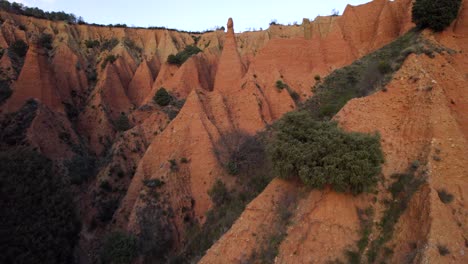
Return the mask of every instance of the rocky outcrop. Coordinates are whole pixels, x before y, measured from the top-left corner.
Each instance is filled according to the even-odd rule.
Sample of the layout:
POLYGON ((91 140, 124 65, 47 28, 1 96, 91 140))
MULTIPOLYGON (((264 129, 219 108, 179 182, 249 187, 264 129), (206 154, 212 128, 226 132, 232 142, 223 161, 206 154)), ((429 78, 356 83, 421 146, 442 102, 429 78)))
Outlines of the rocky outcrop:
POLYGON ((236 40, 233 27, 234 25, 232 18, 229 18, 227 25, 228 30, 226 35, 222 53, 219 64, 215 80, 214 89, 222 92, 230 90, 239 85, 238 82, 245 74, 245 67, 243 63, 237 50, 236 40))

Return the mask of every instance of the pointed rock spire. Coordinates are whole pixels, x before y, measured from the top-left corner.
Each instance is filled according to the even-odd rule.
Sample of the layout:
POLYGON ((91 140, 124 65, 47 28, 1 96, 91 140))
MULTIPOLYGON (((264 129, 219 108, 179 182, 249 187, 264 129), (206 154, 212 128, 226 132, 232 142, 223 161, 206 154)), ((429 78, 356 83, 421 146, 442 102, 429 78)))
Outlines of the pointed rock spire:
POLYGON ((220 60, 219 65, 216 76, 215 81, 214 89, 221 91, 227 91, 236 86, 245 73, 245 67, 242 62, 239 54, 237 50, 237 46, 234 31, 234 24, 232 18, 229 18, 227 25, 228 31, 227 31, 222 54, 220 60))

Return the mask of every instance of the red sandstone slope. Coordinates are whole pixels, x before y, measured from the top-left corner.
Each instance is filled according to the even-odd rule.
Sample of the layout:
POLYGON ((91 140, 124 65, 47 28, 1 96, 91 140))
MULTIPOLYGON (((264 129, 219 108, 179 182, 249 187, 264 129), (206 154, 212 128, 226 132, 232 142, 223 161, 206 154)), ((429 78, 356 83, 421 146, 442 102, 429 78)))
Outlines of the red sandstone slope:
MULTIPOLYGON (((460 16, 452 28, 440 34, 425 34, 426 38, 436 40, 449 48, 459 51, 455 54, 444 53, 432 59, 423 55, 409 57, 387 88, 388 92, 379 92, 369 97, 351 100, 335 118, 347 130, 366 132, 380 131, 386 160, 383 173, 387 181, 391 182, 390 176, 394 173, 403 172, 415 160, 427 161, 427 181, 413 197, 407 209, 396 225, 393 239, 387 245, 394 253, 385 260, 391 263, 464 263, 468 261, 466 253, 467 229, 467 208, 465 202, 468 172, 466 166, 467 146, 466 128, 468 103, 466 68, 468 58, 465 54, 467 34, 460 26, 466 24, 467 4, 465 0, 460 16), (444 204, 438 196, 439 190, 445 190, 455 196, 453 203, 444 204), (449 257, 440 255, 438 249, 442 244, 452 252, 449 257)), ((372 203, 372 195, 356 197, 341 195, 327 191, 314 191, 299 200, 285 238, 281 244, 275 263, 324 263, 338 259, 344 260, 346 250, 354 250, 360 237, 360 225, 356 208, 365 208, 370 205, 376 206, 376 217, 380 217, 385 208, 381 203, 372 203)), ((274 189, 281 189, 286 196, 299 192, 299 188, 290 190, 289 186, 274 181, 267 189, 252 202, 230 230, 210 249, 200 263, 239 263, 250 259, 250 254, 262 250, 257 245, 266 239, 270 239, 275 220, 262 221, 280 203, 269 200, 276 195, 274 189)), ((378 232, 371 236, 370 240, 377 239, 378 232)), ((386 192, 381 185, 381 194, 386 192)), ((379 200, 386 196, 379 195, 379 200)))

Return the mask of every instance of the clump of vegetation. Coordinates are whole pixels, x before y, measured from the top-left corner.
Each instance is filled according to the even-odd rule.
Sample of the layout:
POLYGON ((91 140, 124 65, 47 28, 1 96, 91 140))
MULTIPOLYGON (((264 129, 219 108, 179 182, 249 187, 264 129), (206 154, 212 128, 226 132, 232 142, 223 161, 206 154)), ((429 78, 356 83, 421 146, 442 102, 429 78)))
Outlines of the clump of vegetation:
POLYGON ((14 113, 6 114, 0 122, 0 144, 5 144, 6 146, 13 147, 17 146, 24 145, 26 138, 27 131, 35 117, 37 113, 38 105, 37 101, 33 99, 29 99, 22 107, 21 109, 14 113))
POLYGON ((364 210, 359 208, 356 209, 360 222, 360 229, 361 237, 357 243, 358 251, 350 250, 346 250, 346 256, 348 260, 348 263, 355 263, 357 264, 362 263, 362 257, 363 253, 369 242, 369 237, 372 232, 373 221, 374 213, 374 209, 371 207, 369 207, 364 210))
POLYGON ((101 253, 101 258, 103 263, 114 264, 129 264, 137 255, 138 251, 137 244, 137 240, 135 236, 120 231, 116 231, 111 233, 107 235, 104 241, 103 246, 101 253))
POLYGON ((174 233, 172 225, 166 217, 167 213, 158 205, 147 205, 137 211, 137 219, 140 230, 138 238, 138 247, 139 251, 144 257, 144 263, 166 263, 166 256, 172 249, 174 233))
POLYGON ((73 14, 66 13, 62 11, 56 12, 47 12, 40 9, 36 7, 27 7, 22 4, 14 2, 10 3, 9 1, 1 0, 0 3, 0 10, 5 10, 5 11, 18 14, 42 19, 46 19, 56 21, 65 21, 71 23, 76 23, 83 20, 81 17, 78 18, 73 14))
POLYGON ((0 80, 0 106, 11 96, 13 91, 12 90, 10 87, 10 85, 9 81, 2 80, 1 82, 0 80))
POLYGON ((68 170, 68 174, 70 178, 72 184, 81 184, 95 174, 96 164, 94 158, 89 156, 83 155, 75 155, 71 160, 63 162, 65 166, 68 170))
POLYGON ((88 67, 85 72, 86 74, 86 75, 88 82, 93 83, 95 83, 97 80, 97 72, 95 68, 93 67, 88 67))
POLYGON ((412 20, 420 29, 429 28, 435 31, 442 31, 447 27, 457 18, 458 14, 461 4, 462 0, 446 0, 442 1, 432 0, 417 0, 413 3, 412 16, 412 20))
POLYGON ((190 45, 189 45, 185 47, 184 50, 176 54, 177 55, 172 54, 168 56, 167 62, 170 64, 174 64, 179 66, 183 64, 186 60, 192 56, 197 54, 202 51, 201 49, 196 46, 190 45))
POLYGON ((228 189, 222 181, 218 179, 214 184, 210 190, 209 189, 208 193, 211 199, 216 206, 219 206, 227 202, 230 198, 228 189))
POLYGON ((276 215, 275 224, 271 231, 271 233, 261 245, 258 252, 254 252, 250 258, 250 261, 247 263, 274 263, 277 256, 279 252, 279 247, 287 235, 287 228, 290 223, 290 220, 293 215, 293 210, 297 203, 297 195, 284 195, 280 200, 278 205, 276 209, 276 215))
POLYGON ((40 154, 28 148, 22 147, 15 147, 0 152, 0 192, 2 197, 0 201, 0 220, 2 227, 0 249, 0 263, 73 263, 73 250, 77 242, 80 229, 80 224, 68 186, 63 181, 63 175, 54 175, 52 162, 40 154))
POLYGON ((382 89, 392 78, 393 73, 399 70, 406 57, 413 53, 420 53, 425 52, 420 48, 416 48, 420 46, 419 33, 413 30, 393 42, 374 52, 367 55, 350 65, 333 72, 313 87, 314 96, 307 100, 300 108, 310 111, 316 120, 329 120, 351 99, 366 96, 374 92, 382 89))
POLYGON ((296 92, 285 83, 284 84, 281 80, 277 80, 277 82, 275 84, 276 88, 280 90, 286 89, 293 100, 297 103, 299 101, 300 97, 298 93, 296 92))
POLYGON ((232 225, 245 209, 246 205, 262 192, 272 178, 272 174, 270 168, 268 160, 266 159, 265 148, 263 141, 263 135, 251 136, 240 133, 233 133, 224 136, 218 141, 214 150, 218 158, 223 163, 228 159, 236 160, 239 169, 239 173, 236 177, 238 184, 235 189, 229 190, 221 183, 215 182, 210 192, 213 200, 219 202, 214 202, 214 208, 208 211, 206 221, 203 226, 199 226, 196 222, 188 223, 187 229, 187 243, 168 263, 183 263, 187 262, 196 263, 205 253, 232 225))
POLYGON ((438 251, 441 256, 445 256, 449 254, 450 254, 450 250, 444 245, 439 244, 438 246, 437 244, 438 251))
POLYGON ((314 76, 314 78, 316 81, 320 81, 321 80, 321 76, 317 74, 317 75, 314 76))
POLYGON ((416 171, 410 168, 409 172, 400 174, 395 174, 390 177, 396 181, 392 184, 388 189, 392 196, 391 200, 386 201, 386 208, 379 223, 380 231, 381 229, 379 236, 375 238, 369 246, 369 249, 367 255, 369 263, 375 263, 376 260, 382 247, 387 242, 391 240, 396 223, 407 207, 409 202, 414 194, 425 181, 424 176, 416 176, 416 171))
POLYGON ((189 162, 189 161, 186 157, 182 157, 180 160, 180 162, 185 164, 189 162))
POLYGON ((445 204, 451 203, 453 201, 454 197, 451 193, 448 192, 444 189, 440 189, 442 190, 438 190, 438 195, 441 201, 445 204))
POLYGON ((286 88, 287 86, 286 84, 281 81, 283 80, 277 80, 275 85, 277 89, 278 88, 280 90, 282 90, 286 88))
POLYGON ((41 33, 38 39, 38 43, 39 47, 46 48, 44 49, 51 50, 52 48, 52 35, 44 33, 41 33))
POLYGON ((157 104, 161 106, 167 106, 172 101, 172 97, 167 91, 164 87, 161 87, 156 93, 154 97, 153 96, 153 101, 157 104))
POLYGON ((25 56, 28 50, 28 45, 22 40, 17 40, 13 44, 12 43, 8 49, 19 57, 21 58, 25 56))
POLYGON ((101 49, 101 51, 110 51, 114 49, 119 43, 119 40, 115 38, 110 38, 112 39, 106 39, 106 40, 102 42, 101 49))
MULTIPOLYGON (((111 199, 101 200, 103 201, 98 201, 98 216, 97 214, 98 219, 104 223, 111 221, 115 212, 119 206, 119 202, 118 198, 109 198, 111 199)), ((100 187, 104 190, 108 192, 112 192, 112 188, 110 184, 106 181, 105 181, 101 183, 100 187)))
POLYGON ((239 172, 238 164, 234 161, 229 161, 226 166, 227 171, 229 175, 237 175, 239 172))
POLYGON ((108 63, 114 64, 113 63, 117 60, 117 56, 116 56, 112 54, 110 55, 108 55, 104 60, 101 65, 101 68, 104 70, 108 63))
POLYGON ((114 127, 115 127, 117 131, 126 131, 131 128, 130 122, 127 116, 124 112, 122 112, 114 123, 114 127))
POLYGON ((143 183, 146 187, 151 188, 157 188, 161 187, 165 184, 164 181, 162 181, 158 179, 151 179, 149 180, 143 180, 143 183))
POLYGON ((128 38, 125 38, 123 42, 126 47, 132 51, 135 51, 136 53, 140 53, 144 50, 139 46, 132 40, 128 38))
POLYGON ((171 159, 170 161, 169 159, 170 168, 171 172, 172 170, 173 172, 178 170, 178 165, 176 160, 175 159, 171 159))
POLYGON ((97 40, 85 40, 85 44, 86 48, 91 49, 96 48, 94 47, 98 47, 100 46, 100 42, 97 40))
POLYGON ((331 185, 334 190, 342 192, 351 192, 355 194, 372 191, 377 184, 383 158, 378 135, 370 135, 358 133, 347 133, 343 131, 333 122, 315 122, 310 114, 304 111, 288 113, 274 125, 274 136, 267 149, 272 162, 274 171, 279 177, 287 179, 294 177, 299 177, 305 185, 315 188, 322 188, 326 185, 331 185))

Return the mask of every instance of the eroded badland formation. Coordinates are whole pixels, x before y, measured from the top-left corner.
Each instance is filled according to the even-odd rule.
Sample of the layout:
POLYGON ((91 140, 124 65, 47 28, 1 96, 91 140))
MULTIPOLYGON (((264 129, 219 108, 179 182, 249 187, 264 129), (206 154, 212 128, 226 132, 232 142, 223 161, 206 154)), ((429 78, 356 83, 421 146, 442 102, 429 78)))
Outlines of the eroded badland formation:
POLYGON ((468 83, 468 1, 463 1, 457 19, 444 31, 437 33, 427 30, 411 34, 425 52, 415 52, 411 46, 397 52, 405 56, 383 85, 372 83, 371 92, 348 96, 334 118, 344 130, 371 133, 378 131, 385 159, 380 182, 375 193, 355 195, 336 192, 331 189, 309 190, 297 181, 273 179, 253 197, 241 199, 239 195, 250 175, 230 175, 233 165, 226 159, 221 146, 225 144, 235 148, 240 144, 235 135, 254 136, 287 113, 296 109, 314 95, 317 87, 343 68, 360 59, 403 37, 414 27, 411 17, 412 0, 375 0, 367 4, 347 7, 342 16, 317 17, 314 21, 305 20, 300 26, 271 25, 267 30, 234 34, 234 21, 229 20, 226 29, 201 34, 159 29, 142 29, 72 24, 29 17, 1 11, 0 44, 4 51, 0 61, 1 78, 10 85, 12 94, 0 104, 0 138, 5 146, 30 145, 53 162, 55 171, 64 178, 77 207, 81 228, 73 259, 78 263, 100 263, 105 237, 116 231, 134 236, 140 250, 131 258, 132 263, 198 262, 203 263, 345 263, 353 260, 364 263, 468 263, 468 83), (239 200, 234 209, 216 205, 209 193, 220 179, 233 200, 239 200), (202 50, 179 65, 168 63, 166 59, 192 45, 202 50), (409 170, 415 175, 404 183, 404 189, 393 196, 390 187, 397 177, 409 170), (7 48, 22 39, 29 47, 24 57, 9 54, 7 48), (157 105, 153 98, 162 86, 169 92, 172 102, 166 106, 157 105), (212 221, 230 217, 215 215, 217 211, 232 215, 233 224, 219 227, 212 221), (211 227, 221 229, 216 236, 208 232, 211 227), (46 34, 51 36, 50 47, 43 42, 46 34), (393 217, 390 224, 382 224, 384 217, 393 217), (278 81, 287 88, 279 89, 278 81))

